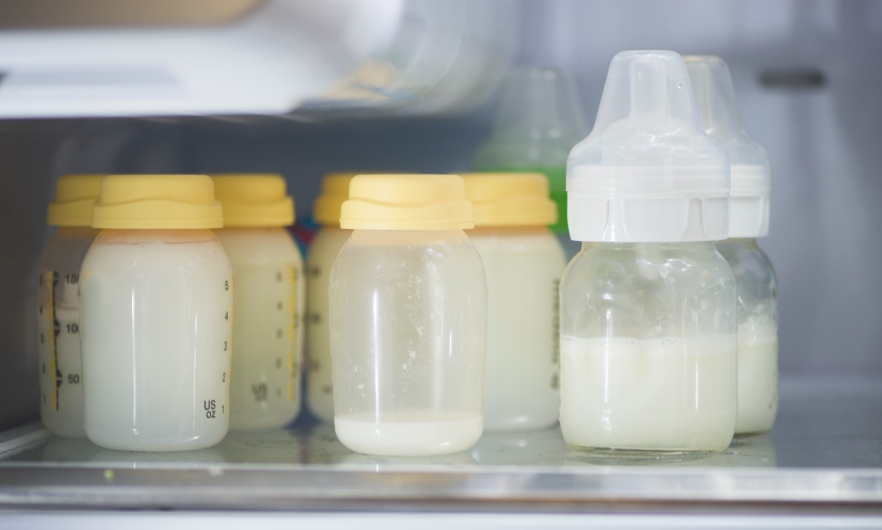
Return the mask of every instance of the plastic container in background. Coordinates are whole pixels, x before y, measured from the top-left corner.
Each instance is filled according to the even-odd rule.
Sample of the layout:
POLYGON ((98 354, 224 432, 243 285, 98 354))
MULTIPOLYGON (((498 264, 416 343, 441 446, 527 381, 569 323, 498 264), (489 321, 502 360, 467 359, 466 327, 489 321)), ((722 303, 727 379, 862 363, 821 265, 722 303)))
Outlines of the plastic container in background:
POLYGON ((632 453, 724 450, 733 439, 737 408, 737 327, 736 284, 732 270, 713 245, 728 234, 729 163, 725 150, 703 132, 682 57, 671 51, 634 51, 617 54, 612 60, 593 132, 570 153, 567 176, 570 235, 584 242, 582 250, 568 265, 561 284, 561 428, 567 444, 575 449, 632 453))
POLYGON ((484 394, 484 430, 516 430, 548 427, 557 422, 559 409, 559 334, 558 289, 566 261, 560 244, 547 227, 556 221, 557 211, 555 203, 549 199, 547 179, 540 173, 474 173, 464 175, 467 197, 474 205, 475 229, 466 231, 480 255, 487 278, 488 323, 484 394))
POLYGON ((365 454, 408 456, 445 454, 466 450, 480 438, 484 424, 482 414, 487 313, 485 276, 480 256, 462 229, 474 228, 472 204, 466 200, 463 179, 455 175, 358 175, 351 181, 349 198, 342 206, 341 227, 354 230, 341 250, 331 272, 329 303, 334 389, 335 429, 338 439, 351 450, 365 454))
POLYGON ((277 175, 213 175, 216 195, 224 210, 224 228, 213 231, 223 246, 232 267, 234 280, 232 362, 230 384, 230 429, 259 429, 285 426, 296 418, 301 408, 301 380, 300 365, 303 353, 303 316, 305 309, 305 282, 301 254, 286 227, 294 223, 294 201, 287 195, 285 180, 277 175))
POLYGON ((330 272, 340 250, 351 234, 351 230, 340 228, 340 213, 342 205, 348 198, 350 182, 355 173, 333 173, 325 176, 322 182, 322 190, 313 207, 313 219, 322 225, 311 243, 307 257, 307 344, 308 367, 307 376, 307 403, 311 412, 321 420, 329 423, 333 421, 334 414, 328 302, 330 272))
POLYGON ((56 183, 56 194, 47 211, 47 225, 58 227, 45 246, 37 270, 37 320, 39 365, 40 411, 42 422, 48 431, 60 436, 81 438, 86 436, 83 426, 83 381, 80 344, 79 275, 81 265, 88 249, 99 231, 90 227, 92 204, 98 198, 102 175, 63 175, 56 183))
POLYGON ((232 269, 223 248, 211 229, 221 227, 223 220, 221 204, 215 200, 213 180, 203 175, 109 175, 102 182, 100 196, 93 208, 92 227, 102 229, 87 253, 81 269, 81 331, 85 402, 85 431, 91 442, 109 449, 157 451, 190 450, 208 447, 220 441, 228 431, 233 287, 232 269))
POLYGON ((735 274, 738 286, 738 420, 736 424, 736 434, 764 433, 770 430, 774 424, 778 402, 778 351, 776 277, 772 264, 756 243, 756 238, 768 236, 770 204, 770 166, 767 152, 747 134, 741 125, 733 83, 726 63, 717 56, 691 56, 685 58, 701 121, 707 133, 726 148, 730 160, 731 184, 728 240, 717 243, 717 249, 729 263, 735 274))
POLYGON ((563 70, 533 67, 521 67, 513 70, 504 87, 490 138, 477 152, 473 161, 473 169, 477 171, 506 172, 533 171, 545 174, 549 182, 551 197, 558 206, 558 220, 550 227, 559 239, 569 260, 580 250, 580 243, 569 238, 566 204, 566 161, 570 150, 588 134, 584 114, 576 87, 570 75, 563 70))

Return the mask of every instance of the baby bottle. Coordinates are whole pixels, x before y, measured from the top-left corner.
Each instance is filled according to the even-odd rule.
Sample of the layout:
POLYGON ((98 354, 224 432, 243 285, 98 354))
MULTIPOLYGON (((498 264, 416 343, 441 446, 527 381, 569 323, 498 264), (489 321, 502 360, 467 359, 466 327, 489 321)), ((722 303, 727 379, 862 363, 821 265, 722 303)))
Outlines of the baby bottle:
POLYGON ((736 434, 762 433, 771 430, 777 413, 778 391, 778 358, 776 276, 769 258, 757 247, 756 238, 768 236, 769 218, 770 169, 767 152, 750 137, 741 126, 733 84, 727 66, 721 58, 710 56, 694 56, 685 58, 701 121, 707 133, 727 150, 730 161, 731 187, 729 213, 729 239, 717 243, 717 249, 729 263, 736 277, 738 289, 738 407, 736 434))
POLYGON ((307 403, 311 412, 324 421, 330 423, 334 417, 332 374, 330 348, 330 332, 328 324, 328 295, 330 272, 336 257, 352 231, 340 228, 340 213, 343 202, 347 200, 352 173, 327 174, 322 182, 321 194, 316 200, 313 207, 313 217, 321 226, 310 245, 307 257, 307 352, 308 360, 307 383, 307 403))
POLYGON ((91 442, 109 449, 156 451, 205 449, 221 440, 228 430, 232 307, 232 270, 223 248, 211 230, 222 226, 223 216, 210 177, 202 175, 109 175, 102 181, 100 195, 93 208, 92 226, 101 230, 87 253, 81 269, 81 331, 85 403, 85 431, 91 442))
POLYGON ((38 335, 40 406, 41 419, 47 430, 57 435, 69 437, 85 437, 83 426, 83 379, 81 367, 79 324, 80 317, 78 291, 80 267, 88 249, 99 231, 90 227, 92 204, 98 197, 102 175, 66 175, 57 179, 55 200, 48 205, 47 224, 58 227, 47 243, 40 260, 37 273, 38 335))
POLYGON ((473 173, 464 175, 467 197, 474 205, 475 229, 467 231, 472 244, 477 248, 484 266, 487 282, 488 323, 484 394, 484 430, 515 430, 547 427, 557 422, 559 409, 559 343, 558 290, 565 263, 563 249, 546 226, 556 223, 557 207, 548 196, 548 182, 544 175, 537 173, 473 173))
POLYGON ((464 181, 457 175, 358 175, 351 181, 349 199, 342 205, 341 228, 354 230, 340 252, 331 271, 329 298, 331 351, 333 365, 335 428, 338 439, 352 451, 374 455, 419 456, 453 453, 469 448, 482 436, 482 415, 486 329, 486 283, 480 256, 463 231, 474 226, 473 206, 465 197, 464 181))
POLYGON ((232 267, 235 286, 233 293, 233 333, 230 387, 230 429, 250 429, 280 427, 294 421, 300 410, 300 366, 303 344, 302 316, 305 308, 305 285, 302 260, 299 250, 285 227, 294 223, 294 202, 287 194, 285 180, 277 175, 213 175, 216 196, 223 206, 225 227, 214 232, 223 246, 232 267))
POLYGON ((557 221, 550 227, 560 240, 569 259, 579 251, 579 243, 570 239, 567 226, 566 199, 566 163, 569 152, 587 133, 582 107, 575 84, 567 72, 557 69, 530 67, 521 67, 513 70, 505 84, 494 122, 494 127, 491 137, 475 154, 473 169, 479 171, 535 171, 545 174, 550 184, 550 195, 558 207, 557 221))
POLYGON ((735 277, 726 261, 715 249, 714 241, 725 239, 728 231, 729 162, 725 150, 703 132, 683 59, 677 53, 665 51, 630 51, 617 54, 611 62, 594 129, 570 154, 567 172, 569 228, 574 239, 584 242, 581 251, 566 268, 561 285, 561 428, 567 444, 574 449, 636 454, 723 450, 733 438, 736 415, 737 314, 735 277))

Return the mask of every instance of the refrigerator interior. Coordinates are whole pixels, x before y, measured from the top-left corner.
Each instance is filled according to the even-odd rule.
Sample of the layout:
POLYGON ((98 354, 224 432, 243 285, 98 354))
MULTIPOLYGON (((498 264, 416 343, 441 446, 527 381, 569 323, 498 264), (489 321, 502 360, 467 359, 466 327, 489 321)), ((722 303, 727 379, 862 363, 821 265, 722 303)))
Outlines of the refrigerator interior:
MULTIPOLYGON (((0 170, 5 188, 0 199, 0 417, 0 505, 15 509, 42 508, 71 509, 134 508, 405 511, 476 512, 562 512, 690 515, 722 511, 733 515, 803 513, 840 517, 864 516, 853 524, 878 523, 882 486, 882 282, 876 269, 882 249, 875 241, 882 218, 882 91, 882 61, 882 3, 867 0, 623 1, 488 2, 479 30, 496 36, 477 48, 492 51, 498 71, 467 66, 468 52, 449 60, 465 73, 424 77, 425 89, 409 91, 397 85, 384 99, 308 99, 283 113, 211 112, 206 115, 163 115, 19 118, 0 121, 0 170), (566 448, 558 430, 485 435, 474 449, 454 456, 412 460, 358 456, 337 443, 331 426, 321 425, 305 413, 291 430, 258 433, 232 433, 216 448, 184 453, 128 453, 103 450, 86 441, 53 438, 39 427, 34 292, 36 261, 49 234, 44 215, 57 176, 68 173, 186 173, 273 172, 285 176, 301 222, 308 223, 322 175, 332 171, 460 172, 469 168, 472 156, 490 133, 498 86, 509 64, 558 67, 574 75, 588 122, 592 124, 611 56, 624 49, 671 49, 684 54, 715 54, 729 62, 746 131, 769 151, 772 165, 771 234, 759 242, 775 266, 778 277, 781 397, 778 422, 770 435, 740 439, 722 453, 681 460, 629 462, 595 460, 566 448)), ((431 3, 412 2, 411 7, 431 9, 431 3)))

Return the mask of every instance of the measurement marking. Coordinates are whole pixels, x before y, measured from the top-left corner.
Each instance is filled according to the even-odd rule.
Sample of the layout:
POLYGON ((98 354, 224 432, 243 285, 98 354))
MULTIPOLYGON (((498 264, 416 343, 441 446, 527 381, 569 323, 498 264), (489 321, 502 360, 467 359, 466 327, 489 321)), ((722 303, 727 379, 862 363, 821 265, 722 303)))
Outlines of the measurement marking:
POLYGON ((49 302, 47 305, 48 320, 51 324, 51 329, 48 335, 49 347, 52 354, 50 360, 49 373, 53 376, 54 380, 50 394, 49 404, 52 409, 56 411, 60 410, 60 388, 63 383, 63 377, 59 367, 57 338, 61 331, 61 327, 56 317, 56 308, 55 289, 59 281, 59 275, 54 271, 45 271, 49 278, 46 282, 49 292, 49 302))
POLYGON ((287 388, 287 397, 288 401, 294 401, 295 397, 295 361, 296 350, 295 329, 295 320, 297 317, 295 306, 297 293, 296 292, 296 271, 294 267, 289 267, 287 271, 288 287, 289 298, 288 299, 288 311, 289 309, 288 322, 289 352, 287 361, 289 374, 287 388))

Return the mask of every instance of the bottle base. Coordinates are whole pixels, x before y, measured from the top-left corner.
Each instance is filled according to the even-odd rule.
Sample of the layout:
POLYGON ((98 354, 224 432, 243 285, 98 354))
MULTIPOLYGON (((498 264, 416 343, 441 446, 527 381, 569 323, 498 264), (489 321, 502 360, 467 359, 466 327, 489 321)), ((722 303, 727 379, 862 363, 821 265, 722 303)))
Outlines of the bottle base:
POLYGON ((759 429, 754 431, 742 432, 736 432, 734 436, 736 439, 740 439, 763 436, 770 432, 771 428, 766 429, 759 429))
POLYGON ((525 431, 542 430, 550 428, 558 424, 558 419, 539 421, 535 420, 525 421, 507 421, 492 423, 488 423, 485 416, 484 432, 512 432, 525 431))
POLYGON ((411 412, 407 413, 387 413, 382 421, 372 420, 372 415, 358 414, 334 418, 335 430, 338 440, 350 450, 362 454, 380 456, 432 456, 450 454, 463 451, 474 445, 482 434, 483 420, 481 415, 464 413, 411 412))
POLYGON ((719 451, 707 449, 694 450, 690 449, 631 449, 583 446, 567 444, 569 448, 579 452, 589 463, 606 465, 649 464, 676 463, 700 459, 719 451))

